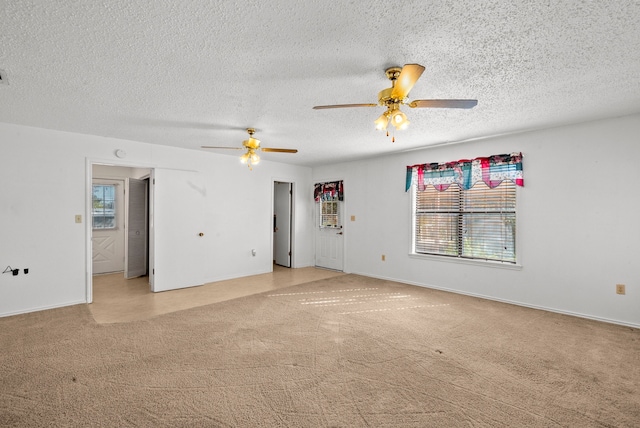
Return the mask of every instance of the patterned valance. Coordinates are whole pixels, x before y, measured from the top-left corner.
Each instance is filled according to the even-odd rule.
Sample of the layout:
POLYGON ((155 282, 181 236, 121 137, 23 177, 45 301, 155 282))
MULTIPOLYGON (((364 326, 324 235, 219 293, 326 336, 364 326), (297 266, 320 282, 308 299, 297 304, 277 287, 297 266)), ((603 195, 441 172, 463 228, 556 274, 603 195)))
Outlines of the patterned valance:
POLYGON ((491 188, 497 187, 503 180, 510 180, 519 186, 523 186, 522 153, 512 153, 485 157, 481 157, 470 160, 462 160, 444 163, 431 163, 407 166, 406 175, 406 192, 410 189, 411 185, 416 184, 419 190, 424 190, 428 185, 432 185, 439 191, 444 191, 452 184, 456 184, 462 189, 468 189, 481 180, 491 188))
POLYGON ((326 201, 343 201, 344 195, 343 185, 343 181, 341 179, 340 181, 321 183, 316 183, 314 189, 314 196, 315 202, 326 201))

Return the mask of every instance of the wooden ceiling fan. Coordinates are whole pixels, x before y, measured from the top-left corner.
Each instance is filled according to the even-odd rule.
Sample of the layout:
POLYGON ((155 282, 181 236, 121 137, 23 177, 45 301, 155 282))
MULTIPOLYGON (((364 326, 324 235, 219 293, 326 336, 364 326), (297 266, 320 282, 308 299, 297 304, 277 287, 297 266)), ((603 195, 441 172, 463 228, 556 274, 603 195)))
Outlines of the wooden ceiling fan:
POLYGON ((214 146, 201 146, 201 148, 214 149, 247 150, 240 158, 241 162, 248 165, 251 170, 253 165, 257 165, 261 159, 256 152, 259 151, 267 152, 290 153, 297 153, 298 149, 270 148, 260 146, 261 141, 253 137, 256 131, 254 128, 246 128, 249 135, 248 139, 242 142, 242 147, 214 146))
POLYGON ((387 77, 391 82, 391 87, 380 91, 378 95, 378 103, 323 105, 312 107, 317 110, 324 109, 386 106, 386 111, 374 122, 377 130, 385 130, 390 122, 397 129, 404 129, 410 124, 406 116, 400 109, 401 104, 413 108, 456 108, 467 109, 475 107, 479 101, 472 99, 433 99, 408 101, 409 93, 426 68, 418 64, 407 64, 402 67, 390 67, 385 72, 387 77))

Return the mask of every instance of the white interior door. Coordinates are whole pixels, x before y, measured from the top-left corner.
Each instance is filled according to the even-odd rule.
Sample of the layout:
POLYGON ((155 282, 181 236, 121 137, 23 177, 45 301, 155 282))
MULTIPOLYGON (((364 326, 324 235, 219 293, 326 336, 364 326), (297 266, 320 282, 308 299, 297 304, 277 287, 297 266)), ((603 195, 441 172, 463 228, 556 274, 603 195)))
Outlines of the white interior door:
POLYGON ((147 205, 147 181, 132 178, 128 178, 127 183, 127 188, 125 193, 127 198, 127 220, 125 229, 127 238, 125 241, 125 269, 124 276, 128 279, 143 276, 147 274, 147 220, 148 216, 147 205))
POLYGON ((152 174, 152 185, 151 248, 152 246, 150 279, 152 291, 156 292, 200 285, 204 284, 204 268, 205 260, 204 245, 206 237, 204 233, 204 198, 205 192, 198 173, 194 171, 155 169, 152 174))
POLYGON ((274 249, 275 253, 274 258, 276 264, 287 267, 291 267, 291 220, 292 198, 292 184, 284 182, 274 182, 274 220, 275 224, 274 231, 274 249))
POLYGON ((315 262, 316 266, 341 271, 344 269, 343 255, 344 241, 342 214, 343 209, 341 201, 322 201, 317 203, 316 243, 315 262))
POLYGON ((92 267, 93 274, 99 274, 115 272, 122 272, 124 268, 124 216, 125 212, 124 205, 124 181, 111 179, 94 179, 92 183, 92 267))

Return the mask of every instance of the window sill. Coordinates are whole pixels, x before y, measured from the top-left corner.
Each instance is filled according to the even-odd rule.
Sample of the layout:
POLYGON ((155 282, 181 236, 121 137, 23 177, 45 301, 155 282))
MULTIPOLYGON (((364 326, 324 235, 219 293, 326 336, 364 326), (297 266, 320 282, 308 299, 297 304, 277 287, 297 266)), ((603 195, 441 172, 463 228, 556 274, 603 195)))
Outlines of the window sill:
POLYGON ((513 270, 522 270, 522 265, 517 263, 515 264, 499 262, 495 261, 483 260, 467 259, 454 257, 409 253, 409 257, 414 259, 427 260, 459 264, 466 264, 485 267, 494 268, 513 270))

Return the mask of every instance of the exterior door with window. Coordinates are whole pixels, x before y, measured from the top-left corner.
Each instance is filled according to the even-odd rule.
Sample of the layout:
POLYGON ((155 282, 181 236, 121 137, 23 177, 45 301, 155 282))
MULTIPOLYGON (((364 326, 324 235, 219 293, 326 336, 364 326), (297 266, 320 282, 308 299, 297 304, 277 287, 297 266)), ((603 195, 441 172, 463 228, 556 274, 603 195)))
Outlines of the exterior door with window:
POLYGON ((93 274, 99 274, 124 271, 124 181, 120 180, 100 179, 94 179, 92 187, 92 267, 93 274))
POLYGON ((343 229, 342 208, 343 202, 336 200, 324 200, 316 203, 317 207, 316 247, 315 256, 315 266, 341 271, 344 269, 343 262, 344 234, 343 229))

